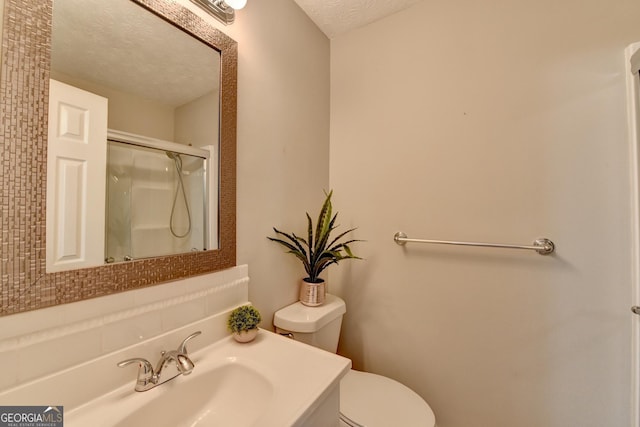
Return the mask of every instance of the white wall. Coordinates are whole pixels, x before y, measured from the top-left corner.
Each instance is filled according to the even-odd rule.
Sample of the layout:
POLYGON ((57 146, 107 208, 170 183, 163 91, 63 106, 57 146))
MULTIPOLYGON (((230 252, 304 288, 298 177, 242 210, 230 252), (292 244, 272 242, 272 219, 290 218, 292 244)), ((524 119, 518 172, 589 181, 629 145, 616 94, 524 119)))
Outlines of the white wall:
POLYGON ((306 231, 305 211, 320 207, 329 181, 329 41, 292 0, 249 1, 244 9, 238 11, 234 25, 225 26, 200 10, 188 0, 179 0, 181 4, 189 8, 238 42, 239 59, 238 63, 237 254, 238 264, 248 264, 251 281, 249 298, 260 310, 263 316, 262 327, 272 328, 273 311, 297 300, 298 282, 304 273, 302 266, 266 237, 274 234, 271 227, 306 231))
POLYGON ((330 276, 334 291, 346 299, 348 307, 340 352, 354 359, 355 367, 391 376, 413 388, 432 405, 440 427, 505 427, 628 426, 630 416, 630 201, 623 48, 640 38, 640 2, 624 0, 467 2, 426 2, 331 41, 331 132, 330 181, 344 226, 358 226, 356 237, 368 240, 353 250, 367 259, 333 267, 330 276), (416 238, 481 241, 528 244, 542 235, 557 243, 557 254, 550 257, 516 251, 409 245, 403 250, 391 240, 399 229, 416 238))

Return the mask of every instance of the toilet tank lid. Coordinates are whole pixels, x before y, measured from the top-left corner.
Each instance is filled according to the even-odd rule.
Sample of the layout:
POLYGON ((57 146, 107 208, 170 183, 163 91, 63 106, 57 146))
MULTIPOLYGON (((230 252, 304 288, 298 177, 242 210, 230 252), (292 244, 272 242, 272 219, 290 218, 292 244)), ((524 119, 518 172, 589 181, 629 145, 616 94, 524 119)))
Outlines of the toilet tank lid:
POLYGON ((315 307, 306 306, 299 302, 287 306, 277 311, 274 316, 274 325, 279 328, 292 332, 305 333, 314 333, 327 324, 346 313, 346 304, 341 298, 327 293, 325 302, 323 305, 315 307))

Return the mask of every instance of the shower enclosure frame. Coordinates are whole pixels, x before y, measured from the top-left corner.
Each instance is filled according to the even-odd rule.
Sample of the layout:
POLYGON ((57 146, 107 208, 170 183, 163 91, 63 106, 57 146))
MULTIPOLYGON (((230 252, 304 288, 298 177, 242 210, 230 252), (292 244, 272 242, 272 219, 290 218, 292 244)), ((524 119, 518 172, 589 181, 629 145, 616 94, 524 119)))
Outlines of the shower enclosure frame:
POLYGON ((640 304, 640 170, 640 116, 640 42, 629 45, 625 50, 627 98, 628 131, 630 155, 631 183, 630 182, 632 211, 631 230, 631 245, 632 261, 631 265, 632 291, 632 312, 636 314, 631 316, 631 403, 631 427, 640 427, 640 317, 637 308, 640 304))
POLYGON ((161 151, 198 157, 204 159, 204 210, 205 226, 204 245, 207 250, 212 250, 219 249, 218 222, 218 186, 219 178, 215 171, 220 168, 216 168, 216 147, 212 145, 200 148, 130 133, 111 129, 107 130, 107 140, 161 151))

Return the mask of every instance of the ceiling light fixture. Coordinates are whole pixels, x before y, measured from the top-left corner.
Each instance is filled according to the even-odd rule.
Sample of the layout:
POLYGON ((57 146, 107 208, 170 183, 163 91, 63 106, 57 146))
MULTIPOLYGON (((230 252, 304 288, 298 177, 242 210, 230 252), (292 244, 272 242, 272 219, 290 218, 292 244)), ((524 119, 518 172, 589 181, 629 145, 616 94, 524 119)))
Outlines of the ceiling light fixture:
POLYGON ((248 0, 190 0, 199 6, 211 15, 226 25, 229 25, 233 23, 235 19, 235 11, 243 8, 246 4, 248 0))

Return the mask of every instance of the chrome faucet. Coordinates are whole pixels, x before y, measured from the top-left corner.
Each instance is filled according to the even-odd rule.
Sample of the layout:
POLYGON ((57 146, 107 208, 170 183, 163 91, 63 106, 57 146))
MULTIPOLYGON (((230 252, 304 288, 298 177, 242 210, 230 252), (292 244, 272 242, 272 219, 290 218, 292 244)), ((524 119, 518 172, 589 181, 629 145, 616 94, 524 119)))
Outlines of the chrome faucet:
POLYGON ((188 341, 201 334, 201 331, 197 331, 183 340, 177 350, 168 351, 162 351, 160 359, 155 370, 149 361, 143 358, 133 358, 122 361, 117 364, 118 367, 124 367, 134 363, 138 363, 139 367, 135 390, 140 392, 148 390, 179 375, 189 375, 194 368, 194 364, 189 357, 186 345, 188 341), (160 381, 162 372, 165 366, 174 362, 179 373, 170 378, 164 379, 160 381))

